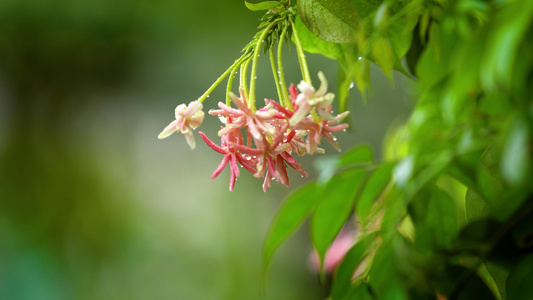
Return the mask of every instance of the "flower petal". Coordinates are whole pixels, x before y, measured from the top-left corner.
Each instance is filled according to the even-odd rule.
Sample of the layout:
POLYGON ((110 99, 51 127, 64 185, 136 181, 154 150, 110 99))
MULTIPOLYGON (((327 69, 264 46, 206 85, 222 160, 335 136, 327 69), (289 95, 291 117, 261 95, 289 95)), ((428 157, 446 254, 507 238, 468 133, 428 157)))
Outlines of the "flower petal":
POLYGON ((328 83, 326 78, 323 72, 321 70, 318 74, 319 79, 321 82, 321 84, 317 92, 316 93, 316 97, 321 97, 325 95, 327 91, 328 87, 328 83))
POLYGON ((168 125, 164 128, 162 132, 158 135, 158 139, 163 139, 169 136, 173 133, 177 131, 177 121, 175 120, 168 125))
POLYGON ((192 151, 193 150, 194 150, 196 146, 195 140, 193 135, 191 131, 190 133, 186 134, 184 134, 186 140, 192 151))

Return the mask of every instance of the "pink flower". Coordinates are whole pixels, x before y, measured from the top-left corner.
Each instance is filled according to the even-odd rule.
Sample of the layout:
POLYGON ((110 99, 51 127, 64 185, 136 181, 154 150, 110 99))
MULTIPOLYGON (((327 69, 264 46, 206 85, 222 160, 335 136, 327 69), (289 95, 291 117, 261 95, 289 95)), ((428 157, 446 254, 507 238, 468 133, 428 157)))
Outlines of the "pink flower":
POLYGON ((238 145, 242 145, 243 139, 240 131, 237 131, 233 134, 229 134, 221 136, 221 147, 212 142, 201 130, 199 133, 201 137, 207 145, 217 152, 223 154, 224 156, 221 162, 212 174, 211 179, 216 178, 224 169, 229 162, 230 166, 230 179, 229 190, 232 192, 239 174, 239 168, 238 163, 251 173, 255 172, 254 168, 255 164, 251 155, 258 154, 257 152, 246 155, 240 153, 238 148, 230 146, 231 144, 238 145))
MULTIPOLYGON (((343 228, 330 246, 326 252, 324 259, 324 269, 327 273, 332 274, 338 266, 343 259, 346 254, 351 248, 355 244, 356 238, 354 233, 347 229, 343 228)), ((320 271, 320 261, 317 253, 314 250, 309 257, 309 263, 312 270, 316 272, 320 271)))
POLYGON ((310 113, 313 108, 316 108, 321 117, 328 119, 331 115, 324 113, 326 107, 330 106, 334 99, 334 93, 327 93, 328 83, 323 73, 319 71, 318 76, 321 82, 321 85, 317 91, 308 83, 302 80, 297 86, 301 93, 296 97, 295 103, 298 108, 290 119, 290 125, 293 126, 298 123, 310 113))
POLYGON ((175 110, 175 117, 176 119, 163 129, 163 130, 158 136, 159 139, 163 139, 171 135, 172 133, 177 132, 184 134, 187 142, 192 150, 196 146, 193 134, 193 129, 194 129, 201 125, 204 118, 204 112, 202 111, 203 105, 198 101, 193 101, 187 105, 183 104, 178 105, 175 110))
POLYGON ((263 137, 263 133, 273 136, 275 133, 275 129, 267 121, 274 119, 277 111, 270 106, 267 106, 254 112, 248 106, 242 90, 240 90, 241 98, 230 92, 230 97, 232 101, 237 107, 236 109, 228 106, 220 102, 218 104, 220 110, 211 110, 209 114, 232 118, 233 122, 220 130, 218 134, 221 136, 231 131, 246 127, 256 142, 260 142, 263 137))

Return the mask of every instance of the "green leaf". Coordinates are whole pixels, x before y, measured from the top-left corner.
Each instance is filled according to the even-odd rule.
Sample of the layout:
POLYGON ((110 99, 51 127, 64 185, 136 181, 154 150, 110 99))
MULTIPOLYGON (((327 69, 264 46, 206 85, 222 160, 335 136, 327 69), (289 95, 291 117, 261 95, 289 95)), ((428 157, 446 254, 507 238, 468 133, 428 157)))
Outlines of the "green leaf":
POLYGON ((344 167, 357 164, 368 164, 374 161, 372 148, 368 145, 360 145, 347 151, 340 157, 339 166, 344 167))
POLYGON ((485 47, 486 50, 483 56, 483 62, 481 65, 481 81, 486 89, 491 90, 502 86, 509 87, 512 81, 512 68, 517 57, 517 50, 522 42, 527 31, 530 26, 533 15, 533 1, 511 1, 502 6, 493 17, 492 27, 485 47))
POLYGON ((340 156, 328 156, 320 158, 315 161, 315 167, 319 173, 318 181, 323 183, 329 181, 334 175, 337 171, 345 167, 360 166, 365 166, 373 162, 373 153, 371 148, 367 145, 361 145, 347 151, 347 152, 340 156))
POLYGON ((525 183, 527 173, 528 173, 530 164, 528 147, 529 139, 529 130, 527 122, 521 118, 517 118, 514 122, 505 144, 502 156, 501 166, 503 178, 513 185, 517 185, 525 183))
POLYGON ((486 204, 482 197, 481 197, 475 192, 471 189, 468 189, 466 193, 465 200, 465 206, 467 221, 471 222, 482 217, 486 206, 486 204))
POLYGON ((383 232, 388 232, 397 228, 401 219, 405 214, 407 200, 405 194, 404 194, 396 188, 392 188, 387 190, 387 192, 383 194, 383 199, 384 207, 386 208, 382 219, 381 228, 383 232))
POLYGON ((251 3, 247 1, 245 1, 245 4, 247 8, 253 11, 255 11, 268 10, 273 8, 280 4, 280 2, 278 1, 266 1, 258 3, 251 3))
POLYGON ((458 232, 456 209, 455 204, 449 194, 437 188, 434 188, 431 193, 431 197, 427 206, 427 211, 425 223, 428 224, 426 228, 430 228, 432 233, 431 240, 439 248, 445 248, 450 246, 452 240, 458 232))
POLYGON ((380 66, 386 76, 390 79, 392 78, 392 71, 394 67, 395 59, 393 50, 391 44, 389 40, 382 37, 378 37, 372 47, 372 56, 375 60, 378 66, 380 66))
POLYGON ((472 300, 485 299, 489 300, 495 298, 488 286, 483 281, 473 270, 457 266, 449 266, 440 274, 441 279, 438 285, 438 292, 442 293, 450 299, 472 300))
POLYGON ((316 196, 320 193, 321 189, 313 182, 299 188, 289 195, 282 206, 279 210, 271 226, 264 243, 263 250, 263 272, 265 272, 275 252, 278 248, 289 236, 295 232, 309 214, 320 198, 316 196))
POLYGON ((301 20, 314 35, 326 41, 336 43, 354 43, 356 40, 356 31, 359 27, 360 18, 357 12, 349 0, 300 0, 298 3, 298 10, 301 20))
POLYGON ((510 273, 507 279, 506 285, 507 299, 533 299, 533 254, 530 254, 520 261, 520 262, 510 273))
POLYGON ((365 18, 377 10, 380 5, 382 4, 383 0, 351 0, 352 5, 353 5, 360 16, 361 18, 365 18))
POLYGON ((323 193, 319 195, 315 193, 314 198, 320 198, 320 202, 317 205, 311 219, 311 240, 322 262, 327 250, 350 215, 357 192, 365 180, 366 171, 362 169, 350 169, 337 175, 331 179, 325 187, 323 193))
POLYGON ((363 225, 365 225, 369 216, 372 207, 378 198, 384 191, 386 187, 390 181, 392 176, 392 172, 393 164, 382 164, 374 170, 361 193, 360 197, 357 203, 356 210, 357 216, 363 225))
POLYGON ((330 299, 341 299, 349 293, 353 275, 357 267, 359 266, 370 250, 372 244, 376 238, 376 234, 371 234, 363 237, 346 253, 342 261, 337 268, 331 290, 330 299))
POLYGON ((406 243, 398 233, 394 233, 388 237, 383 237, 382 243, 376 252, 373 259, 372 266, 368 274, 369 284, 375 294, 375 299, 408 299, 407 294, 407 285, 403 284, 404 275, 400 275, 400 269, 408 269, 410 264, 409 260, 404 256, 409 253, 406 243))
POLYGON ((331 299, 346 299, 369 300, 373 300, 375 299, 371 292, 370 287, 367 283, 363 282, 359 282, 356 284, 351 286, 350 290, 349 290, 347 295, 343 298, 336 298, 332 297, 331 299))
POLYGON ((348 59, 345 55, 345 51, 346 45, 342 44, 338 44, 326 41, 319 38, 314 35, 306 26, 303 22, 299 15, 297 16, 294 25, 298 33, 299 38, 302 46, 304 50, 310 53, 318 53, 323 55, 329 58, 337 60, 341 65, 346 64, 347 59, 348 59))
POLYGON ((499 294, 500 294, 501 299, 507 299, 506 286, 506 281, 508 277, 509 273, 509 270, 497 264, 490 262, 486 262, 485 264, 486 268, 490 275, 493 279, 499 294))

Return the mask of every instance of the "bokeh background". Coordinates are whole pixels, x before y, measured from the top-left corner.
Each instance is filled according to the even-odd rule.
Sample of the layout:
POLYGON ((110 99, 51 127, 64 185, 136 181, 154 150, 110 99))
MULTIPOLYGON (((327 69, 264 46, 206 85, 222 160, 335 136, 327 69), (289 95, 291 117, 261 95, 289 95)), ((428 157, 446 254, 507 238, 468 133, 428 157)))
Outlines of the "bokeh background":
MULTIPOLYGON (((311 249, 305 229, 285 243, 276 255, 264 289, 260 280, 261 246, 269 225, 284 197, 295 187, 307 181, 294 172, 290 174, 292 182, 290 189, 275 183, 266 194, 261 189, 261 181, 244 172, 237 182, 235 192, 229 193, 227 171, 214 180, 208 179, 222 157, 213 152, 197 137, 198 148, 193 152, 178 134, 160 142, 156 136, 172 119, 175 105, 197 99, 236 58, 255 33, 261 13, 248 11, 241 0, 222 1, 66 0, 1 0, 0 5, 0 299, 324 299, 326 291, 306 263, 311 249)), ((352 130, 337 136, 343 149, 359 143, 371 143, 378 155, 386 131, 407 118, 410 106, 411 83, 398 73, 394 86, 375 68, 372 77, 373 93, 365 104, 354 88, 350 102, 352 130)), ((268 60, 260 62, 258 98, 276 96, 268 60)), ((318 55, 308 55, 313 75, 323 69, 334 88, 337 71, 336 63, 318 55)), ((301 79, 293 47, 285 56, 287 78, 294 83, 301 79)), ((215 138, 219 120, 207 118, 201 129, 215 138)), ((223 85, 205 103, 206 111, 223 98, 223 85)), ((317 176, 311 165, 318 155, 301 159, 311 177, 317 176)), ((324 145, 329 154, 336 154, 332 147, 324 145)))

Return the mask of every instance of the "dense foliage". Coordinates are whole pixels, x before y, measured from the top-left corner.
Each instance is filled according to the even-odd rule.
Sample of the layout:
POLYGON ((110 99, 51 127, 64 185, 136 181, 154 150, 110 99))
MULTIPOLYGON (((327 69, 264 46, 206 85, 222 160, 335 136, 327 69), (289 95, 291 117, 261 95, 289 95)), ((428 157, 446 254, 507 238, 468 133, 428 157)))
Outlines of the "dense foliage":
MULTIPOLYGON (((303 49, 312 53, 320 53, 337 61, 343 73, 339 91, 341 109, 345 109, 349 85, 354 82, 364 95, 370 87, 369 75, 371 62, 377 64, 392 81, 393 69, 412 77, 418 87, 416 106, 405 125, 386 141, 385 158, 378 163, 369 147, 363 145, 347 151, 341 155, 320 161, 320 178, 292 192, 280 209, 265 242, 264 259, 266 267, 281 244, 309 218, 312 243, 321 259, 347 222, 356 227, 357 240, 334 272, 330 293, 333 299, 530 299, 533 292, 533 178, 531 165, 533 118, 533 1, 525 0, 299 0, 295 8, 298 14, 293 25, 297 28, 303 49)), ((264 8, 291 4, 286 1, 267 1, 264 8)))

